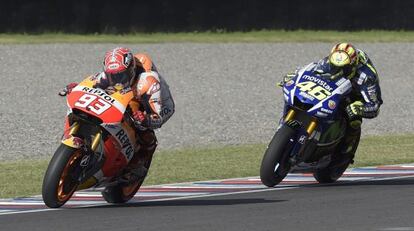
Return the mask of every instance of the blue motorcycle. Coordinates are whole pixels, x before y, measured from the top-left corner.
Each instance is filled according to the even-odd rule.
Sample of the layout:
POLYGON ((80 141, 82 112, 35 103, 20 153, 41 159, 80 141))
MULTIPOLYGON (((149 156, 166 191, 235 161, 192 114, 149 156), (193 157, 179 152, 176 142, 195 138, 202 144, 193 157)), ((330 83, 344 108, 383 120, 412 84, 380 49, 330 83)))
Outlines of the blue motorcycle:
MULTIPOLYGON (((347 123, 344 112, 345 107, 350 101, 350 94, 352 90, 352 85, 350 80, 341 76, 333 76, 326 73, 319 73, 314 70, 316 64, 310 64, 297 72, 292 79, 282 82, 285 103, 283 116, 275 135, 268 146, 263 158, 260 171, 261 182, 270 188, 281 182, 290 171, 312 172, 316 180, 321 183, 331 183, 336 181, 354 160, 343 153, 347 123)), ((355 151, 359 142, 360 134, 355 139, 351 148, 355 151)))

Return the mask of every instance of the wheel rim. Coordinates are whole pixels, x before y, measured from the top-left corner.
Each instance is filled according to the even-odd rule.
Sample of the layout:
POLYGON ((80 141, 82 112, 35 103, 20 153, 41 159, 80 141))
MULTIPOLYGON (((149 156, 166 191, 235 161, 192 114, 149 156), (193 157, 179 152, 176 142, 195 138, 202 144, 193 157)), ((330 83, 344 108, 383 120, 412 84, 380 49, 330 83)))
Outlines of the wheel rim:
POLYGON ((77 184, 73 184, 69 189, 70 190, 65 190, 67 186, 67 177, 68 177, 73 166, 77 159, 81 156, 81 153, 78 149, 71 157, 65 167, 60 178, 57 191, 57 198, 60 202, 64 202, 68 200, 74 192, 76 190, 77 184))
POLYGON ((132 192, 133 194, 134 192, 139 185, 140 183, 138 182, 131 185, 127 186, 126 186, 122 188, 122 192, 124 197, 128 197, 131 196, 132 192))

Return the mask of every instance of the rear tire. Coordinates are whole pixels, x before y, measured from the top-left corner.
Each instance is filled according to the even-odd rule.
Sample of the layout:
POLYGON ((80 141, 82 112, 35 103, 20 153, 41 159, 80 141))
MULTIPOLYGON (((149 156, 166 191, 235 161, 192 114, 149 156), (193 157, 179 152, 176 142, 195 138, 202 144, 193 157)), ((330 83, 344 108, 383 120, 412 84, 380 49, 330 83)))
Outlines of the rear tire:
POLYGON ((77 149, 61 144, 54 154, 49 164, 43 180, 42 189, 42 194, 43 200, 48 207, 52 208, 56 208, 60 207, 66 203, 71 197, 75 191, 79 183, 76 179, 73 178, 73 170, 78 164, 82 155, 81 150, 77 149))
POLYGON ((315 170, 313 174, 314 178, 320 183, 333 183, 337 181, 342 175, 345 171, 349 165, 351 160, 349 160, 343 164, 333 167, 332 165, 332 161, 326 168, 320 169, 315 170))
POLYGON ((261 164, 260 175, 262 183, 268 187, 272 187, 280 183, 286 176, 290 170, 290 165, 288 162, 288 157, 290 150, 287 150, 287 145, 290 139, 295 135, 296 131, 292 128, 286 125, 282 125, 282 127, 277 131, 269 145, 265 153, 261 164), (278 166, 276 170, 277 164, 278 166))
MULTIPOLYGON (((332 156, 332 159, 333 158, 329 164, 329 165, 324 168, 320 169, 316 169, 313 174, 316 180, 320 183, 333 183, 337 181, 343 174, 351 163, 353 163, 353 161, 354 155, 359 144, 360 136, 360 132, 359 135, 355 137, 355 139, 354 143, 350 152, 345 154, 338 151, 338 154, 332 156)), ((341 144, 338 149, 342 148, 341 144)))
POLYGON ((133 184, 129 186, 123 186, 119 185, 108 187, 106 187, 102 193, 103 196, 105 200, 109 203, 124 203, 128 201, 133 198, 133 197, 139 189, 142 184, 143 180, 140 181, 142 182, 138 182, 133 184))
MULTIPOLYGON (((127 186, 119 185, 107 187, 102 191, 102 195, 107 202, 110 203, 117 203, 115 204, 125 203, 134 197, 134 196, 140 188, 143 183, 145 179, 146 178, 144 178, 139 181, 131 185, 127 186)), ((146 164, 145 162, 145 167, 149 170, 150 165, 152 160, 148 160, 146 164)))

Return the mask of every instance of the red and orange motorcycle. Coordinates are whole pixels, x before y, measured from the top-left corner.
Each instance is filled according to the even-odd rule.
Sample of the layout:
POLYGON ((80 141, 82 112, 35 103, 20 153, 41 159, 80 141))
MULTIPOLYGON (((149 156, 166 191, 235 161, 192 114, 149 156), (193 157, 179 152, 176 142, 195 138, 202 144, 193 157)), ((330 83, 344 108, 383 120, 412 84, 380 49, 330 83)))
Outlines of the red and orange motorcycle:
MULTIPOLYGON (((133 92, 129 89, 122 89, 110 95, 101 89, 93 87, 94 83, 94 77, 89 77, 75 87, 67 97, 68 113, 62 142, 52 157, 44 177, 42 189, 43 200, 48 207, 57 208, 65 204, 71 197, 75 191, 93 187, 105 187, 101 194, 108 203, 124 203, 131 199, 139 189, 144 179, 126 184, 120 177, 125 173, 125 169, 134 154, 140 147, 137 143, 128 105, 133 96, 133 92)), ((143 164, 149 169, 151 159, 143 164)))

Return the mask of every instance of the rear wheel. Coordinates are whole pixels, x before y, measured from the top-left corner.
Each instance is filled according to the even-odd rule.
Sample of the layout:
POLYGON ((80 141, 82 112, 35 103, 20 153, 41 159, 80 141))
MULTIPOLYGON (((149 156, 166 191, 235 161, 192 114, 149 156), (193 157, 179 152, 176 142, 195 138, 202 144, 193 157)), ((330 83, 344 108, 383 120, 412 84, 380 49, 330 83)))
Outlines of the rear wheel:
MULTIPOLYGON (((340 153, 340 151, 336 154, 332 155, 332 159, 328 166, 320 169, 316 169, 313 174, 316 180, 320 183, 332 183, 337 181, 343 174, 351 163, 353 163, 353 158, 359 143, 360 137, 360 133, 355 136, 353 141, 351 150, 346 153, 340 153)), ((342 148, 341 144, 338 148, 342 148)))
MULTIPOLYGON (((137 192, 141 186, 145 179, 145 177, 137 182, 130 185, 125 186, 120 184, 118 185, 107 187, 102 192, 102 194, 105 200, 109 203, 124 203, 132 199, 137 192)), ((144 165, 148 170, 149 168, 152 160, 148 160, 144 165)))
POLYGON ((321 183, 332 183, 336 181, 340 178, 347 168, 349 166, 350 162, 349 157, 348 160, 344 160, 344 163, 340 164, 336 166, 332 166, 332 163, 327 166, 327 167, 322 169, 318 169, 314 171, 313 175, 318 182, 321 183))
POLYGON ((285 178, 288 173, 290 169, 290 163, 289 165, 288 160, 290 149, 288 146, 289 140, 293 137, 296 131, 292 128, 284 124, 276 133, 273 138, 268 147, 265 153, 261 164, 260 175, 262 183, 268 187, 272 187, 278 184, 285 178))
POLYGON ((56 208, 60 207, 66 203, 71 197, 75 191, 79 183, 75 176, 74 172, 75 168, 79 166, 79 162, 81 158, 82 154, 81 150, 77 149, 61 144, 56 151, 49 164, 43 180, 42 191, 42 196, 45 203, 48 207, 52 208, 56 208))

